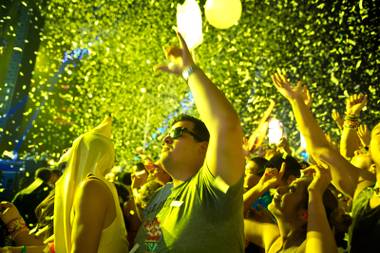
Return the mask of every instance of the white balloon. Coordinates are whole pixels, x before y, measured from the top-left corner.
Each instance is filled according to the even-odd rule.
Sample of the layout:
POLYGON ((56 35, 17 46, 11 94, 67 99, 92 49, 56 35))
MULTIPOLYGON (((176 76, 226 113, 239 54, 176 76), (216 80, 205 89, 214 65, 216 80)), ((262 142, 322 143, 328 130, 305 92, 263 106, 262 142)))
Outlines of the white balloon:
POLYGON ((238 22, 241 16, 242 10, 242 5, 240 0, 207 0, 205 6, 205 15, 208 22, 213 26, 220 29, 225 29, 229 28, 234 25, 238 22))
POLYGON ((180 32, 186 42, 188 48, 193 49, 202 43, 203 39, 202 26, 202 19, 201 12, 200 8, 198 4, 195 0, 186 0, 182 5, 178 4, 177 7, 177 26, 178 32, 180 32))

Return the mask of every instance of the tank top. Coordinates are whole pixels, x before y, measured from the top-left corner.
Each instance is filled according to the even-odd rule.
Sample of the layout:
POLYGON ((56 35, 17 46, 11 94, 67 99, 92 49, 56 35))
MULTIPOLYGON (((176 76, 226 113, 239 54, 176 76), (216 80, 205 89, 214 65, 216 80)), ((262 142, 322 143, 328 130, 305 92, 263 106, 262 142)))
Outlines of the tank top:
POLYGON ((98 248, 98 253, 127 253, 129 252, 128 248, 127 233, 124 223, 124 218, 119 203, 119 199, 115 188, 113 184, 105 181, 93 176, 91 176, 104 182, 112 193, 116 214, 115 218, 111 224, 103 230, 101 236, 98 248))

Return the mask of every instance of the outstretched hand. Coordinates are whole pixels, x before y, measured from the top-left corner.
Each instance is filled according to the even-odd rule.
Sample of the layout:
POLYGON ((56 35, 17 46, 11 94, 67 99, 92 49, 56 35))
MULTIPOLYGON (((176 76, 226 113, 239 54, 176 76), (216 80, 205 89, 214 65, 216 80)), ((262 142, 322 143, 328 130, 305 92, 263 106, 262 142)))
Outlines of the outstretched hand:
POLYGON ((310 108, 312 101, 310 93, 306 85, 305 85, 300 81, 297 82, 296 86, 292 86, 285 75, 279 72, 272 74, 272 79, 275 87, 286 99, 291 100, 298 98, 302 99, 306 106, 310 108))
POLYGON ((356 94, 352 95, 346 99, 346 115, 351 115, 358 116, 363 108, 367 103, 367 96, 362 94, 356 94))
POLYGON ((182 35, 178 32, 177 31, 177 35, 179 42, 180 46, 172 46, 164 49, 166 59, 170 62, 162 64, 155 65, 157 66, 153 67, 157 70, 174 74, 179 75, 183 72, 184 69, 194 64, 191 54, 182 35))
POLYGON ((371 139, 370 131, 368 129, 367 125, 363 124, 365 125, 360 125, 357 130, 357 134, 360 140, 363 147, 368 147, 370 143, 371 139))
POLYGON ((341 116, 337 110, 333 109, 331 115, 333 119, 336 123, 340 130, 341 129, 343 128, 344 120, 341 116))

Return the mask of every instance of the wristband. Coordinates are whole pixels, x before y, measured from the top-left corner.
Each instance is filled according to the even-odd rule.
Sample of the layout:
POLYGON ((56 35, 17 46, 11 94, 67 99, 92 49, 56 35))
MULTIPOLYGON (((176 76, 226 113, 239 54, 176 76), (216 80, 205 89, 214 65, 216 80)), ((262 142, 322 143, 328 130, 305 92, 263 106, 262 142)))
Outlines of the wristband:
POLYGON ((348 128, 357 129, 358 128, 360 124, 358 120, 350 119, 345 119, 344 122, 343 126, 344 128, 348 128))
POLYGON ((197 66, 193 64, 194 65, 191 65, 185 68, 182 72, 182 76, 187 82, 191 74, 193 74, 198 68, 197 66))
POLYGON ((24 244, 21 248, 21 253, 27 253, 27 249, 25 245, 24 244))
POLYGON ((344 119, 346 120, 350 120, 357 121, 359 118, 359 116, 354 115, 350 114, 346 114, 344 119))

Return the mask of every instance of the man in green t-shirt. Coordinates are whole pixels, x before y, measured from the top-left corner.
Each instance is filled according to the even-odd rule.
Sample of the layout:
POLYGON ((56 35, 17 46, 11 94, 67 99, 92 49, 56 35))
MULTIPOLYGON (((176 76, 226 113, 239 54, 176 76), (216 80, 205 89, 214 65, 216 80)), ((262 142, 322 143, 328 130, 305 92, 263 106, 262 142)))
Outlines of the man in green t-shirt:
POLYGON ((173 182, 166 185, 153 196, 148 206, 144 211, 142 223, 135 240, 135 246, 136 252, 234 252, 244 252, 242 199, 243 189, 244 159, 242 148, 242 140, 243 134, 238 116, 232 106, 221 91, 211 82, 200 68, 195 65, 183 38, 179 33, 180 47, 172 47, 166 50, 166 55, 170 63, 158 66, 160 70, 176 74, 181 74, 188 83, 201 118, 204 122, 186 115, 175 120, 168 134, 164 139, 160 160, 165 170, 172 178, 173 182))

